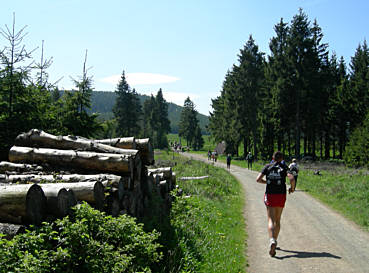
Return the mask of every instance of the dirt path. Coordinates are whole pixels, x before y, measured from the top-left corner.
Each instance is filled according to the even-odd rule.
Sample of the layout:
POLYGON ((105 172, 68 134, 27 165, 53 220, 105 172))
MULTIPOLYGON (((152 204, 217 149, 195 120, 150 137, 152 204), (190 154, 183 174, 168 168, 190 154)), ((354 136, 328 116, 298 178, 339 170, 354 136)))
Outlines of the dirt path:
MULTIPOLYGON (((281 229, 278 241, 278 247, 275 259, 268 256, 268 243, 266 209, 263 203, 263 194, 266 186, 255 182, 257 172, 231 165, 231 172, 241 183, 246 193, 245 219, 249 238, 247 239, 248 249, 247 253, 249 265, 246 272, 263 273, 277 272, 290 273, 300 272, 339 273, 355 273, 364 272, 369 273, 369 234, 361 230, 354 224, 303 192, 298 190, 294 193, 287 196, 287 200, 281 221, 281 229)), ((184 154, 189 157, 206 162, 210 162, 204 157, 193 154, 184 154)), ((223 163, 217 161, 216 166, 225 167, 223 163)))

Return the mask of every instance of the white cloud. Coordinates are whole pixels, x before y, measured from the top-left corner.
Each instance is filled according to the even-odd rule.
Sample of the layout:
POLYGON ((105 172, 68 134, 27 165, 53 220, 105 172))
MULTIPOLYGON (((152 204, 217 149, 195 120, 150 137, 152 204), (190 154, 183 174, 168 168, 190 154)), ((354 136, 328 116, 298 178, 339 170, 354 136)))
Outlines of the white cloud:
MULTIPOLYGON (((150 85, 175 82, 179 80, 179 78, 171 76, 161 74, 149 73, 127 73, 126 75, 126 79, 128 83, 130 86, 145 85, 150 85)), ((117 85, 121 77, 121 75, 111 75, 113 76, 106 77, 99 80, 100 81, 106 83, 112 84, 113 85, 117 85)))

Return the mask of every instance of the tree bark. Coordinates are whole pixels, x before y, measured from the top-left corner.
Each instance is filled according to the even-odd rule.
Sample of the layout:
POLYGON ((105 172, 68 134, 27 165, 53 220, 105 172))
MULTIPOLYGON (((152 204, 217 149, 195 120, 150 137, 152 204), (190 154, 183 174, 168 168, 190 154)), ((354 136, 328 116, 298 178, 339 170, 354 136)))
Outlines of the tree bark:
POLYGON ((90 170, 92 172, 105 172, 119 174, 129 174, 133 179, 133 168, 134 166, 133 157, 129 155, 88 152, 81 152, 70 150, 61 150, 41 148, 20 147, 14 146, 9 150, 9 160, 15 163, 22 162, 26 163, 39 164, 46 163, 59 166, 67 167, 90 170))
POLYGON ((17 224, 22 224, 24 223, 38 225, 42 222, 46 214, 46 198, 43 191, 39 185, 35 184, 28 184, 24 185, 20 185, 4 186, 0 187, 0 222, 7 222, 17 224))
POLYGON ((0 162, 0 172, 3 173, 7 171, 10 172, 38 172, 43 170, 44 169, 40 166, 27 164, 23 164, 13 163, 5 161, 1 161, 3 162, 0 162))
MULTIPOLYGON (((60 183, 40 184, 41 188, 47 193, 47 196, 54 196, 58 194, 61 189, 72 190, 77 201, 84 201, 90 204, 96 208, 96 209, 101 210, 104 208, 105 198, 105 188, 102 182, 88 182, 66 183, 60 183)), ((69 205, 62 204, 60 205, 65 206, 69 205)), ((72 199, 67 202, 71 201, 75 203, 72 199)), ((107 182, 104 183, 107 184, 107 182)))
POLYGON ((117 138, 111 139, 95 140, 96 142, 113 146, 114 147, 125 149, 137 149, 139 152, 142 162, 146 165, 152 165, 154 162, 154 152, 150 141, 149 138, 143 139, 136 139, 133 137, 130 137, 126 138, 117 138))
POLYGON ((137 149, 140 151, 141 157, 142 160, 145 165, 150 165, 154 164, 154 151, 150 141, 149 138, 145 138, 147 139, 136 139, 137 149))
POLYGON ((16 146, 32 147, 43 148, 50 148, 64 150, 68 150, 91 151, 101 153, 105 153, 122 154, 136 156, 139 152, 133 148, 129 148, 121 149, 123 147, 114 147, 110 145, 106 145, 93 140, 87 139, 82 137, 67 135, 69 136, 56 136, 37 129, 32 129, 27 133, 23 133, 17 136, 15 143, 16 146))
POLYGON ((0 223, 0 233, 5 235, 5 237, 2 237, 8 240, 12 239, 15 235, 22 233, 25 231, 25 226, 21 225, 12 224, 8 223, 0 223))
POLYGON ((163 174, 163 178, 166 179, 171 178, 172 176, 172 168, 170 167, 163 167, 165 168, 149 169, 148 170, 149 175, 152 174, 157 174, 161 173, 163 174))
POLYGON ((120 138, 108 139, 96 140, 97 144, 98 143, 104 144, 119 148, 126 149, 136 149, 136 145, 135 138, 133 137, 127 137, 125 138, 120 138))
POLYGON ((61 218, 66 216, 71 213, 70 212, 71 207, 77 204, 77 201, 75 195, 69 192, 73 190, 68 190, 64 188, 60 188, 44 187, 43 188, 41 184, 41 188, 42 188, 47 199, 47 214, 49 214, 61 218))
POLYGON ((41 183, 50 182, 48 183, 57 182, 64 182, 68 183, 77 182, 86 182, 101 181, 99 182, 108 181, 111 183, 119 183, 122 177, 117 175, 109 174, 101 174, 85 175, 81 174, 61 175, 50 175, 42 174, 44 175, 26 174, 14 175, 0 174, 0 182, 5 184, 14 183, 25 184, 30 182, 35 183, 41 183))

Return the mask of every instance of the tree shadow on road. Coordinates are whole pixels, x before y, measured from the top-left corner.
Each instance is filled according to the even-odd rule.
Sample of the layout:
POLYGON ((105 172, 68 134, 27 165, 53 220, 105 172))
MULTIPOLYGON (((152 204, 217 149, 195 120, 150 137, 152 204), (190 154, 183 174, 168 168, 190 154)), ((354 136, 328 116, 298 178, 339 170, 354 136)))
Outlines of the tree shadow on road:
POLYGON ((275 256, 276 259, 280 259, 280 260, 288 258, 328 258, 341 259, 341 257, 339 256, 337 256, 327 252, 309 252, 301 251, 289 250, 278 248, 276 249, 278 250, 286 253, 290 253, 289 255, 283 256, 275 256))

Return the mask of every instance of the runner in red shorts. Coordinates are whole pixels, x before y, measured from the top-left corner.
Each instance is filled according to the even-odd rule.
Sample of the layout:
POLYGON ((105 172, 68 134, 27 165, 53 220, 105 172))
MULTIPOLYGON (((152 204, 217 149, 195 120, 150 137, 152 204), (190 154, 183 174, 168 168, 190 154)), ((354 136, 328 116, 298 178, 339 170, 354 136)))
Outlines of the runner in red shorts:
POLYGON ((255 180, 259 183, 266 184, 266 190, 264 196, 264 202, 266 206, 267 210, 268 224, 268 231, 270 240, 269 251, 270 256, 274 257, 276 253, 277 241, 280 229, 280 221, 283 209, 285 204, 286 198, 286 177, 288 177, 290 181, 291 186, 289 189, 289 193, 294 192, 295 188, 295 183, 293 175, 289 171, 288 166, 284 163, 283 159, 283 155, 279 150, 273 154, 273 161, 269 164, 265 165, 255 180))

